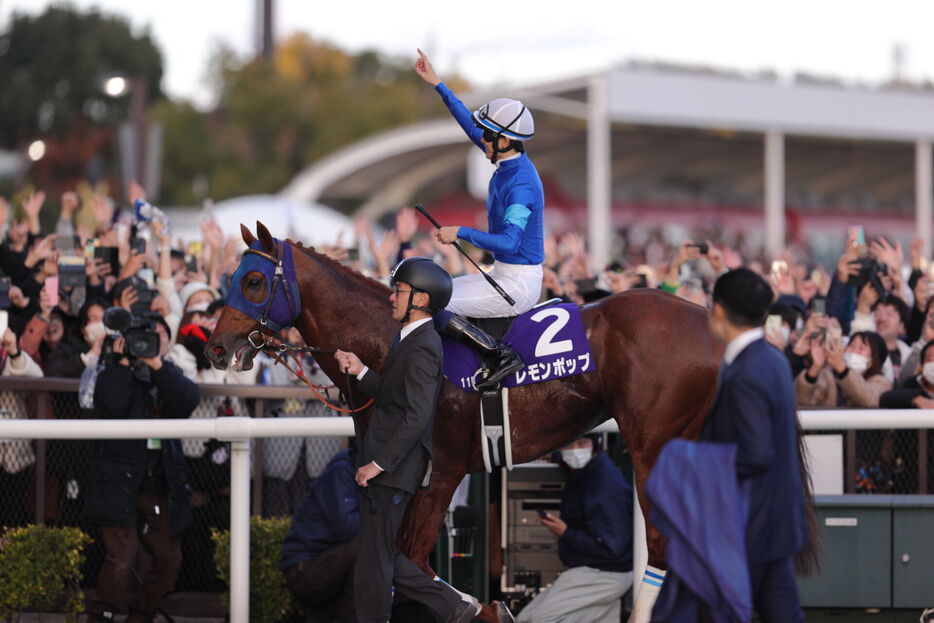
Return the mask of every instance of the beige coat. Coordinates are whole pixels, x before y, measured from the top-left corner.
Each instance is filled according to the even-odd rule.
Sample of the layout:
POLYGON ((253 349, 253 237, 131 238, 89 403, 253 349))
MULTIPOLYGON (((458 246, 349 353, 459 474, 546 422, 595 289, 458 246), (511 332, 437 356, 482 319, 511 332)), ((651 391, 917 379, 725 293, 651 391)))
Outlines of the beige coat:
POLYGON ((862 376, 851 371, 842 379, 837 379, 829 366, 825 366, 820 372, 815 383, 810 383, 805 377, 807 370, 802 371, 795 380, 795 389, 798 406, 838 406, 838 391, 843 393, 845 406, 853 408, 865 407, 870 408, 878 408, 881 394, 892 388, 892 382, 881 374, 874 375, 867 379, 862 376))
MULTIPOLYGON (((0 469, 9 474, 15 474, 36 462, 31 440, 23 439, 0 439, 0 469)), ((2 373, 5 376, 43 377, 42 370, 26 352, 21 351, 22 355, 14 359, 7 357, 2 373)), ((0 418, 27 419, 28 414, 22 392, 5 391, 0 393, 0 418)))

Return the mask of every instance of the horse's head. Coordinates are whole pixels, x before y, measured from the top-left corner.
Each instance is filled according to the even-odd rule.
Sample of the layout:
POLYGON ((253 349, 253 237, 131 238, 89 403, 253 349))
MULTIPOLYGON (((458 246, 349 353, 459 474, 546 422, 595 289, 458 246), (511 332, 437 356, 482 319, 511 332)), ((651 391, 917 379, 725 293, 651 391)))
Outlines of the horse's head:
POLYGON ((301 310, 301 303, 290 244, 273 238, 262 223, 257 222, 257 238, 241 223, 241 231, 244 241, 249 248, 244 254, 240 264, 233 276, 221 316, 204 351, 216 369, 250 370, 253 365, 253 359, 267 337, 282 329, 293 325, 301 310))

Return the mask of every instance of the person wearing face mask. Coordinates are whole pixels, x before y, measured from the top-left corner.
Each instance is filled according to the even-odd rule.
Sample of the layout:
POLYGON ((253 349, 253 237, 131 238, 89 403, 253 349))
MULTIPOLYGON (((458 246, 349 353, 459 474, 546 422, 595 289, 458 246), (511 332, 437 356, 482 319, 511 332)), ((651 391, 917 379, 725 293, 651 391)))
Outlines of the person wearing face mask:
POLYGON ((561 501, 560 517, 547 512, 541 519, 541 524, 558 537, 559 556, 566 568, 550 587, 538 594, 517 616, 518 623, 617 623, 620 619, 622 598, 632 585, 632 486, 606 454, 600 451, 599 436, 588 435, 571 443, 561 450, 562 462, 569 468, 561 501))
POLYGON ((59 344, 42 357, 46 375, 53 377, 79 378, 93 356, 92 351, 99 353, 100 343, 106 331, 103 324, 104 311, 109 305, 102 299, 89 299, 79 310, 76 323, 65 332, 59 344))
POLYGON ((892 383, 883 372, 888 353, 885 342, 877 333, 866 331, 853 334, 845 350, 839 340, 829 336, 810 340, 810 365, 798 375, 795 381, 795 390, 799 406, 842 406, 860 408, 878 408, 881 395, 892 388, 892 383))
POLYGON ((914 376, 902 387, 885 392, 880 399, 880 408, 889 409, 923 408, 925 409, 934 408, 934 340, 927 342, 921 349, 918 361, 914 369, 914 376))

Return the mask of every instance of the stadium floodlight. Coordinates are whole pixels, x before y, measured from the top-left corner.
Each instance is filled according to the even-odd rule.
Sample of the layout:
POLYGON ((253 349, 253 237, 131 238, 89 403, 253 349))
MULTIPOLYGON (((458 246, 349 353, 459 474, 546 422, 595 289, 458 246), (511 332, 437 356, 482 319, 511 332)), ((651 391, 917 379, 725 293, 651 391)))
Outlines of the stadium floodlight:
POLYGON ((44 141, 40 140, 35 140, 28 146, 27 153, 30 160, 36 162, 42 159, 46 152, 46 145, 44 141))
POLYGON ((107 79, 104 84, 104 92, 111 97, 119 97, 126 93, 129 87, 129 83, 127 79, 121 76, 114 76, 107 79))

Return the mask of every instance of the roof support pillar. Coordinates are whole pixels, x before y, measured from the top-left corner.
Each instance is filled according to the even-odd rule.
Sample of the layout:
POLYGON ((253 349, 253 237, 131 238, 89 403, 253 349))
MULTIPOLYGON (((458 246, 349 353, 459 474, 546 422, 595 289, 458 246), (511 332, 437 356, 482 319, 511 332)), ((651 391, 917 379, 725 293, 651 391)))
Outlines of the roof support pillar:
POLYGON ((609 94, 608 75, 602 74, 591 77, 588 88, 587 155, 587 175, 588 243, 592 267, 600 271, 609 263, 612 232, 611 215, 611 129, 609 111, 609 94))
POLYGON ((765 135, 764 160, 765 173, 764 179, 765 231, 765 250, 767 255, 773 259, 779 255, 785 246, 785 191, 784 150, 784 134, 777 130, 768 130, 765 135))
POLYGON ((930 140, 924 139, 917 141, 915 145, 915 212, 917 235, 923 242, 922 257, 931 260, 932 244, 932 218, 934 218, 934 209, 932 209, 932 146, 930 140))

